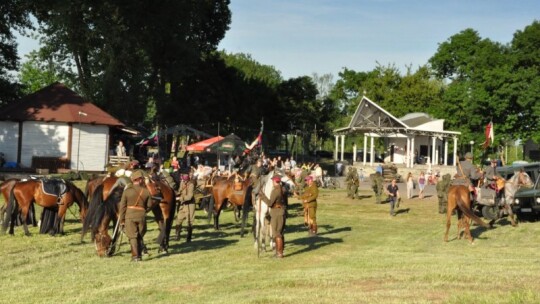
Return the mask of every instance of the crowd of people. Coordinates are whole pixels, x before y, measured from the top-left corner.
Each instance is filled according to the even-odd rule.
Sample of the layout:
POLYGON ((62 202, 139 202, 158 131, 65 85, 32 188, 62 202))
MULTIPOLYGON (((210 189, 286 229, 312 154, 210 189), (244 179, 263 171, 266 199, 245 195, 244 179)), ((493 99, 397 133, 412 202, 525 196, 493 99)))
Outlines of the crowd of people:
MULTIPOLYGON (((196 207, 200 198, 209 195, 207 184, 212 176, 234 176, 243 180, 249 180, 249 189, 252 194, 253 201, 260 197, 270 208, 270 224, 273 234, 273 239, 276 245, 276 257, 283 258, 284 242, 283 236, 285 225, 286 205, 283 196, 286 192, 281 187, 281 177, 286 175, 295 181, 294 197, 302 202, 304 217, 304 222, 307 228, 309 236, 317 235, 318 228, 316 219, 317 209, 318 183, 322 183, 323 171, 318 163, 298 163, 292 158, 268 157, 263 153, 256 157, 232 157, 228 160, 234 162, 229 166, 230 170, 222 170, 217 166, 212 167, 200 161, 198 156, 191 157, 181 160, 176 157, 170 159, 168 169, 162 164, 158 164, 156 158, 150 156, 145 164, 141 164, 135 160, 129 164, 129 168, 118 170, 116 175, 124 180, 125 190, 121 198, 120 211, 120 222, 129 240, 132 250, 132 261, 140 261, 144 245, 143 239, 146 231, 146 224, 143 214, 152 198, 143 186, 145 179, 163 179, 175 190, 177 209, 177 213, 174 225, 174 239, 179 241, 181 233, 185 228, 186 234, 186 242, 190 242, 192 238, 196 207), (274 189, 268 197, 263 193, 260 186, 262 177, 271 171, 275 171, 272 180, 274 189)), ((116 149, 118 154, 126 153, 123 145, 120 141, 116 149)))

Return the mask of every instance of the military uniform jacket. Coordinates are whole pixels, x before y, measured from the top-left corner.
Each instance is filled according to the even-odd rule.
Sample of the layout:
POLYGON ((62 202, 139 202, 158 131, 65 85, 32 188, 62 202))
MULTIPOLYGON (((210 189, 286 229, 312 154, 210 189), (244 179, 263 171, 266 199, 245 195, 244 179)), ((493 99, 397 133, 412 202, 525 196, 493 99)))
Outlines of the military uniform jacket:
POLYGON ((314 181, 311 185, 306 188, 300 198, 302 201, 302 202, 306 201, 306 203, 316 203, 319 191, 314 181))
POLYGON ((120 201, 119 212, 120 212, 119 217, 120 222, 123 222, 126 218, 130 218, 139 217, 142 215, 144 216, 149 205, 150 198, 151 196, 149 192, 146 188, 139 185, 130 185, 123 191, 122 197, 120 201))
POLYGON ((261 193, 261 198, 269 207, 273 208, 278 207, 282 207, 284 206, 283 199, 283 195, 280 186, 274 186, 270 195, 270 198, 266 197, 267 196, 263 193, 265 192, 261 193))
POLYGON ((252 183, 253 184, 257 183, 259 180, 260 175, 261 177, 262 171, 262 167, 256 167, 258 166, 254 164, 249 167, 248 168, 245 173, 246 173, 246 177, 250 179, 252 183))
POLYGON ((194 192, 195 186, 193 182, 189 181, 182 181, 180 185, 179 191, 178 195, 180 203, 194 203, 194 192))
POLYGON ((461 167, 461 169, 460 169, 458 165, 457 172, 457 176, 460 177, 466 177, 470 179, 478 179, 482 176, 477 172, 475 167, 471 162, 470 160, 463 160, 465 161, 460 161, 461 167), (462 168, 463 172, 461 172, 462 168))
POLYGON ((491 181, 495 180, 496 172, 496 167, 494 167, 490 165, 490 166, 486 168, 485 175, 486 178, 490 181, 491 181))

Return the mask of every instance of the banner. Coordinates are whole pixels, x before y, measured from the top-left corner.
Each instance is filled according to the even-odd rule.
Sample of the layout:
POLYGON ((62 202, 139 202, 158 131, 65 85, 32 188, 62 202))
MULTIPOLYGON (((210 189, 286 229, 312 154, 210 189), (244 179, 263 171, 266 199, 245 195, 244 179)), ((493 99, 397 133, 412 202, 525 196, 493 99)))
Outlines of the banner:
POLYGON ((485 140, 483 144, 482 145, 483 149, 487 149, 490 145, 490 143, 493 144, 494 140, 494 134, 493 127, 493 123, 490 121, 486 127, 485 132, 485 140))

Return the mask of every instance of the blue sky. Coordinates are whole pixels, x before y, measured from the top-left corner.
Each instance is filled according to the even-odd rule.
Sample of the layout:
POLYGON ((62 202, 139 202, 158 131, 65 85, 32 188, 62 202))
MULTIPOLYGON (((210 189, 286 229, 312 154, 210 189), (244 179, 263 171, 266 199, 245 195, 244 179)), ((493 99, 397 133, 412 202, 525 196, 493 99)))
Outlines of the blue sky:
MULTIPOLYGON (((383 65, 394 64, 403 71, 410 64, 414 69, 423 64, 437 51, 438 45, 466 28, 471 28, 479 32, 481 37, 505 44, 510 42, 516 30, 522 30, 536 19, 540 21, 540 0, 447 0, 443 1, 427 0, 231 0, 232 24, 218 48, 234 53, 247 53, 260 63, 273 66, 280 71, 285 79, 307 75, 332 73, 336 81, 338 72, 344 67, 358 71, 370 71, 379 63, 383 65)), ((36 42, 26 38, 19 38, 20 55, 25 54, 37 47, 36 42)))
POLYGON ((436 53, 438 45, 466 28, 477 30, 481 37, 505 44, 510 42, 516 30, 522 30, 536 19, 540 21, 540 1, 524 0, 501 1, 493 0, 453 0, 440 1, 430 0, 287 0, 231 0, 232 22, 224 40, 220 44, 219 48, 234 53, 247 53, 260 63, 273 66, 280 71, 285 79, 307 75, 332 73, 336 81, 338 72, 344 67, 358 71, 369 71, 376 67, 378 61, 382 65, 395 64, 402 72, 410 64, 414 70, 436 53))

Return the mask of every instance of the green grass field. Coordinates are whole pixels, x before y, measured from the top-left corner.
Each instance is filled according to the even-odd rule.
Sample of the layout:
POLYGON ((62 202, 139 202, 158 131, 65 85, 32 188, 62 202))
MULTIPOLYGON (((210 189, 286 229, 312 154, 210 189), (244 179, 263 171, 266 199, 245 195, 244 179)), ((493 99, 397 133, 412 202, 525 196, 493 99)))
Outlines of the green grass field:
MULTIPOLYGON (((157 226, 149 216, 149 230, 145 239, 152 254, 139 263, 131 263, 129 249, 125 239, 119 253, 110 258, 98 258, 88 235, 83 243, 79 242, 81 225, 70 212, 66 224, 66 236, 38 235, 38 228, 31 228, 32 236, 24 236, 21 227, 16 227, 14 236, 0 235, 1 250, 0 269, 0 303, 540 303, 540 223, 526 222, 513 229, 505 220, 489 231, 473 225, 474 246, 463 240, 456 240, 456 222, 453 218, 449 243, 442 242, 446 218, 437 213, 436 198, 405 200, 397 217, 389 217, 388 205, 376 205, 369 191, 362 192, 363 200, 348 200, 344 190, 321 190, 318 213, 319 235, 310 239, 299 214, 300 206, 293 198, 285 238, 285 259, 272 259, 273 252, 266 252, 259 258, 250 235, 240 239, 238 224, 234 222, 232 212, 228 211, 221 215, 222 230, 215 232, 206 221, 203 211, 198 211, 193 243, 171 241, 169 255, 159 255, 154 240, 157 235, 157 226)), ((73 214, 78 207, 72 207, 73 214)))

